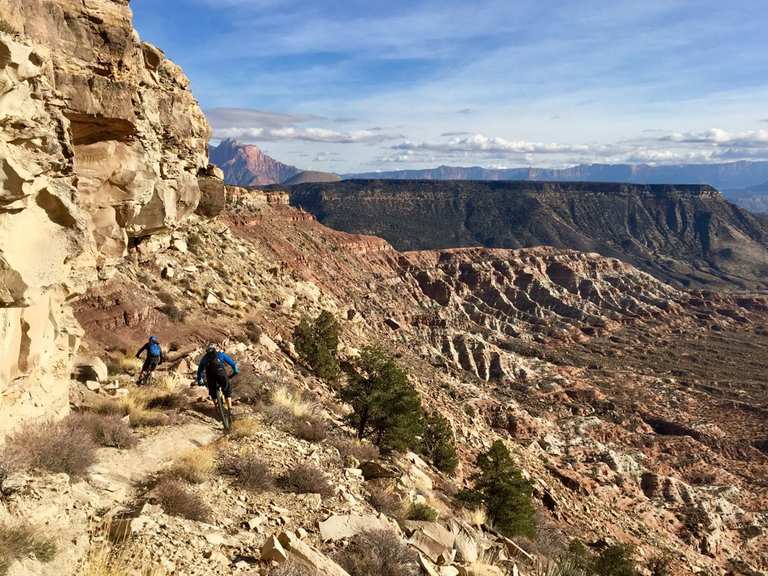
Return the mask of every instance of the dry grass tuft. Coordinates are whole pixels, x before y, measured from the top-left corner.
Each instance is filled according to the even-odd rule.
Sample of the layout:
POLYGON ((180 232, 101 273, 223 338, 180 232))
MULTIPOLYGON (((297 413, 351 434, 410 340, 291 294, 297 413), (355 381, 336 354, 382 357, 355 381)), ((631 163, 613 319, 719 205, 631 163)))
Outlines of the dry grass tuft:
POLYGON ((287 490, 298 494, 313 493, 319 494, 324 498, 330 497, 334 495, 335 491, 325 475, 320 469, 313 465, 309 464, 299 464, 283 475, 280 479, 280 485, 287 490))
POLYGON ((207 504, 197 495, 191 492, 187 486, 181 481, 170 478, 164 478, 154 488, 153 493, 159 504, 167 514, 182 517, 191 520, 204 522, 209 520, 211 516, 211 511, 207 504))
POLYGON ((119 359, 117 363, 118 368, 124 373, 137 374, 143 365, 143 361, 139 359, 132 356, 127 356, 119 359))
POLYGON ((182 480, 194 484, 200 484, 206 481, 214 470, 216 466, 215 459, 215 453, 213 447, 204 447, 190 450, 181 455, 174 463, 165 475, 169 477, 182 480))
POLYGON ((256 453, 252 452, 245 452, 243 453, 230 455, 225 458, 221 465, 221 471, 236 478, 239 486, 254 492, 262 492, 271 488, 274 484, 274 478, 267 464, 260 459, 256 453))
POLYGON ((0 575, 6 574, 14 561, 32 557, 41 562, 50 562, 55 557, 57 550, 55 542, 46 536, 41 535, 39 531, 30 525, 25 523, 12 525, 3 522, 0 526, 0 575))
POLYGON ((306 418, 311 415, 313 411, 313 407, 311 403, 305 400, 300 392, 284 387, 280 387, 273 392, 271 399, 272 405, 284 409, 295 418, 306 418))
POLYGON ((249 419, 239 419, 234 421, 229 434, 230 439, 235 440, 255 437, 258 433, 259 427, 257 421, 253 419, 249 419))
POLYGON ((96 445, 89 432, 82 422, 72 418, 67 418, 57 422, 29 423, 7 438, 0 458, 10 470, 28 470, 37 469, 55 473, 66 473, 74 477, 82 477, 95 460, 96 445))
POLYGON ((109 544, 109 540, 106 535, 103 540, 91 547, 86 560, 85 565, 79 575, 84 576, 164 576, 165 572, 148 555, 145 551, 133 546, 124 546, 117 548, 109 544))
POLYGON ((487 510, 481 506, 480 507, 470 508, 462 508, 461 512, 462 518, 469 525, 476 527, 487 525, 488 519, 487 510))
POLYGON ((418 576, 421 572, 419 567, 417 554, 402 541, 398 535, 393 532, 384 530, 364 532, 352 538, 349 545, 338 556, 338 563, 352 576, 418 576))

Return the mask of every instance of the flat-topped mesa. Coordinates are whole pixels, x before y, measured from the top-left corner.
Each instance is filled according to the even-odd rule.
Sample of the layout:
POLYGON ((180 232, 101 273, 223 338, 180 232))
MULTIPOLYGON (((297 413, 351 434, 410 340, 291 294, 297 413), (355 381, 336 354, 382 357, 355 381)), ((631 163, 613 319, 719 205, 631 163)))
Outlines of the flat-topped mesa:
POLYGON ((0 327, 0 436, 26 418, 59 414, 67 409, 71 361, 79 342, 80 332, 67 303, 90 283, 111 275, 126 253, 130 239, 171 228, 195 211, 201 196, 199 174, 208 179, 206 189, 216 189, 216 179, 205 175, 210 129, 182 71, 158 49, 141 41, 132 26, 132 16, 127 0, 0 0, 0 11, 4 25, 0 35, 0 327))
POLYGON ((665 281, 686 287, 766 288, 768 268, 768 227, 764 221, 729 203, 710 185, 647 185, 575 182, 350 180, 336 183, 309 183, 290 187, 291 203, 314 214, 322 223, 342 231, 382 236, 398 250, 425 250, 477 246, 496 248, 520 248, 544 245, 598 253, 631 263, 665 281))

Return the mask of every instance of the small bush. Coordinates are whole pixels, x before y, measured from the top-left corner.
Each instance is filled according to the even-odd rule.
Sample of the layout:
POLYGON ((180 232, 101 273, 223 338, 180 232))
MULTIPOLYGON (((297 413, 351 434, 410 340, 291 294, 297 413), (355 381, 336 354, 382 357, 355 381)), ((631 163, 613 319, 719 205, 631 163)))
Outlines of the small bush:
POLYGON ((113 547, 109 541, 108 532, 101 541, 94 544, 90 549, 80 576, 166 576, 165 572, 149 555, 147 551, 136 546, 127 546, 113 547))
POLYGON ((171 320, 176 323, 181 323, 185 321, 187 317, 187 313, 181 309, 175 304, 165 304, 158 309, 164 314, 171 320))
POLYGON ((326 498, 334 495, 335 491, 325 475, 320 469, 310 464, 299 464, 281 477, 280 482, 282 487, 292 492, 301 494, 310 493, 316 493, 326 498))
POLYGON ((21 470, 39 469, 54 473, 66 473, 74 477, 82 477, 95 460, 96 445, 88 430, 79 420, 67 418, 62 421, 32 424, 28 424, 7 438, 0 457, 10 469, 21 470))
POLYGON ((312 321, 306 318, 302 319, 300 323, 294 330, 293 341, 297 352, 304 363, 313 370, 315 374, 327 381, 334 381, 338 378, 340 371, 337 355, 339 340, 339 324, 330 312, 324 311, 312 321))
POLYGON ((181 481, 169 478, 165 478, 156 485, 153 493, 158 503, 167 514, 182 517, 190 520, 203 522, 208 521, 211 515, 211 510, 199 496, 189 491, 186 485, 181 481))
POLYGON ((616 544, 604 549, 595 560, 592 568, 593 572, 602 576, 638 576, 639 573, 636 568, 634 548, 628 545, 622 544, 616 544))
POLYGON ((55 556, 58 550, 54 541, 41 535, 35 528, 28 524, 19 524, 13 525, 2 523, 0 527, 0 575, 6 574, 14 561, 32 557, 42 562, 50 562, 55 556))
POLYGON ((239 485, 248 490, 255 492, 262 492, 271 488, 274 483, 274 479, 268 465, 259 458, 258 455, 252 452, 241 453, 227 456, 222 463, 221 468, 222 472, 235 477, 239 485))
POLYGON ((370 438, 382 450, 405 450, 417 445, 419 435, 422 429, 421 402, 419 394, 408 381, 407 374, 387 355, 378 348, 365 348, 351 371, 348 384, 341 392, 342 399, 351 405, 353 412, 347 419, 357 432, 358 439, 370 438))
POLYGON ((127 424, 120 415, 107 415, 91 413, 80 413, 70 417, 75 421, 75 427, 82 427, 99 446, 110 447, 121 449, 132 448, 138 443, 138 439, 127 424))
POLYGON ((254 343, 258 343, 261 337, 263 332, 260 326, 253 320, 249 320, 244 323, 244 331, 250 342, 254 343))
POLYGON ((311 442, 320 442, 326 439, 327 435, 327 427, 323 419, 316 417, 311 417, 304 419, 296 419, 293 424, 293 434, 298 438, 311 442))
POLYGON ((177 410, 187 406, 187 398, 183 395, 179 393, 168 393, 151 397, 145 402, 145 407, 150 410, 160 409, 161 410, 177 410))
POLYGON ((236 440, 253 437, 257 435, 259 429, 258 424, 255 419, 249 419, 239 419, 234 421, 228 437, 232 440, 236 440))
POLYGON ((344 438, 337 438, 330 443, 338 450, 342 460, 347 461, 351 456, 359 462, 374 461, 379 459, 380 455, 379 450, 375 445, 354 439, 344 438))
POLYGON ((194 484, 199 484, 205 482, 210 476, 216 467, 213 448, 209 447, 192 449, 181 455, 167 472, 167 476, 194 484))
POLYGON ((407 513, 407 519, 409 520, 433 522, 437 519, 438 515, 437 511, 431 507, 425 504, 412 504, 407 513))
POLYGON ((426 416, 424 420, 424 430, 422 438, 422 452, 433 465, 439 470, 447 473, 451 473, 455 471, 458 465, 458 458, 455 446, 453 432, 447 419, 438 413, 433 413, 426 416))
POLYGON ((369 487, 369 493, 366 500, 379 512, 395 518, 400 518, 403 514, 403 502, 393 490, 382 485, 374 484, 369 487))
POLYGON ((418 555, 410 548, 393 532, 384 530, 364 532, 352 538, 347 548, 340 553, 337 558, 339 564, 352 576, 418 576, 420 572, 418 561, 418 555))
POLYGON ((656 556, 650 559, 647 566, 651 576, 669 576, 672 572, 672 559, 667 555, 663 555, 661 556, 656 556))
POLYGON ((18 33, 6 20, 0 18, 0 33, 5 33, 10 35, 14 35, 18 33))
POLYGON ((256 405, 264 403, 269 403, 271 394, 263 379, 257 375, 251 365, 244 363, 233 385, 233 398, 245 404, 252 405, 256 405))
POLYGON ((497 440, 487 452, 479 455, 476 463, 480 471, 473 476, 474 489, 460 493, 458 497, 473 506, 484 504, 489 516, 498 530, 507 537, 524 536, 534 537, 535 533, 535 510, 531 501, 532 487, 522 476, 520 470, 516 467, 508 450, 502 441, 497 440))
POLYGON ((296 561, 290 559, 275 567, 268 571, 268 576, 319 576, 318 572, 313 568, 308 567, 296 561))

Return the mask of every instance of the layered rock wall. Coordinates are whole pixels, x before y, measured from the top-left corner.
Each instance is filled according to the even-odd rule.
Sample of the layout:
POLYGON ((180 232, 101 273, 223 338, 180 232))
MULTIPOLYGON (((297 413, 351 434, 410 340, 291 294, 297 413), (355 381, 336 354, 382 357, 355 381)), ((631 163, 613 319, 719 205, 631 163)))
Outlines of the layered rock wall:
POLYGON ((126 0, 0 0, 0 239, 0 413, 0 437, 25 418, 66 412, 71 360, 79 344, 80 330, 68 307, 68 300, 100 277, 108 277, 126 253, 131 238, 170 228, 196 209, 200 198, 198 176, 207 164, 208 124, 189 90, 188 78, 160 50, 141 42, 131 23, 131 12, 126 0))

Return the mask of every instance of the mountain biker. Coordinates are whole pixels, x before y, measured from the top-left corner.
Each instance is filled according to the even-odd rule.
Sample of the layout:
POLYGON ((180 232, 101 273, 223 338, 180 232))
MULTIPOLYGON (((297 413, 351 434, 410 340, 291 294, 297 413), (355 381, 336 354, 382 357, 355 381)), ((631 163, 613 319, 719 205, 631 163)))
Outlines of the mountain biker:
POLYGON ((143 385, 151 374, 164 360, 164 355, 162 349, 156 336, 150 336, 147 342, 140 348, 136 354, 136 358, 140 358, 141 353, 146 352, 146 357, 137 381, 137 385, 143 385))
POLYGON ((197 385, 201 386, 207 385, 210 398, 216 403, 216 393, 219 388, 221 389, 226 401, 227 408, 231 411, 231 387, 230 378, 238 374, 239 372, 237 365, 233 359, 223 352, 218 350, 216 346, 211 343, 206 347, 206 352, 200 361, 197 372, 197 385), (228 376, 225 364, 230 366, 232 372, 228 376))

